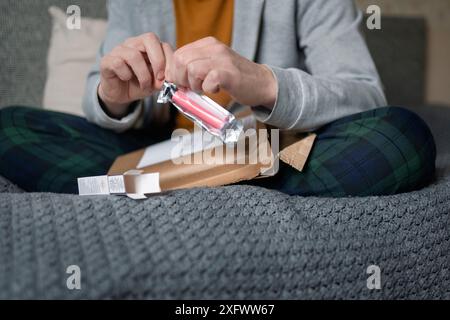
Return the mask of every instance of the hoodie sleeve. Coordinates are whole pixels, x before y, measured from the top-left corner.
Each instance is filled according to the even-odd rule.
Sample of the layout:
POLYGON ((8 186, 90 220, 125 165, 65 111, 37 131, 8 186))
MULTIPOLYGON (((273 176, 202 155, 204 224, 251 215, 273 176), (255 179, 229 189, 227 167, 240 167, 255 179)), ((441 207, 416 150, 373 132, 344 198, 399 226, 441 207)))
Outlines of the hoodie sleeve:
POLYGON ((359 29, 362 19, 362 13, 358 11, 352 0, 298 0, 297 25, 298 45, 305 55, 306 71, 294 68, 286 69, 270 66, 278 83, 278 91, 276 103, 272 110, 261 107, 253 107, 255 114, 260 121, 283 129, 289 129, 301 131, 311 131, 342 117, 386 105, 386 100, 379 77, 374 63, 359 29))

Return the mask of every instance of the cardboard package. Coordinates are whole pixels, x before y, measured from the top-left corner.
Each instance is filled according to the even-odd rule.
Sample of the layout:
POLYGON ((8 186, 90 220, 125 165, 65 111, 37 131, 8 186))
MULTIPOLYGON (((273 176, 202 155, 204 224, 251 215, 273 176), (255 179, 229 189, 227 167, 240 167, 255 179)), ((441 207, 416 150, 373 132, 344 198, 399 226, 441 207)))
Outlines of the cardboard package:
MULTIPOLYGON (((221 186, 254 179, 272 176, 278 171, 278 159, 301 171, 304 166, 315 139, 315 134, 304 135, 300 137, 295 135, 279 134, 279 130, 266 130, 265 126, 257 123, 254 134, 257 138, 257 145, 249 143, 252 138, 251 134, 246 137, 245 152, 238 152, 238 146, 233 150, 217 141, 206 145, 196 146, 194 142, 188 152, 180 152, 174 158, 173 153, 176 142, 170 140, 127 154, 118 157, 108 172, 108 176, 120 176, 138 170, 143 174, 159 174, 159 186, 154 187, 155 192, 194 187, 210 187, 221 186), (272 140, 279 139, 280 144, 276 147, 268 140, 269 132, 272 140), (234 155, 233 163, 225 161, 227 152, 234 155)), ((195 141, 195 134, 182 136, 188 141, 195 141)))

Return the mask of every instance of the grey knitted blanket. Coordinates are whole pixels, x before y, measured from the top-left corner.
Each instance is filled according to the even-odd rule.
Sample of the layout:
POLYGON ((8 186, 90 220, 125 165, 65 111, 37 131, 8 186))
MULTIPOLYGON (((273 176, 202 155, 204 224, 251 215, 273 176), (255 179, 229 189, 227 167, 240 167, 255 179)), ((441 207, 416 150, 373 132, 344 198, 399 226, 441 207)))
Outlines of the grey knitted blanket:
MULTIPOLYGON (((113 196, 84 198, 66 195, 11 193, 0 194, 0 298, 152 298, 210 299, 385 298, 450 298, 450 176, 421 191, 388 197, 334 199, 293 197, 258 187, 240 186, 176 191, 138 201, 113 196), (81 290, 68 290, 66 267, 77 264, 81 272, 81 290), (367 267, 377 265, 381 272, 381 290, 369 290, 367 286, 367 267)), ((15 191, 11 185, 0 183, 4 190, 15 191)))

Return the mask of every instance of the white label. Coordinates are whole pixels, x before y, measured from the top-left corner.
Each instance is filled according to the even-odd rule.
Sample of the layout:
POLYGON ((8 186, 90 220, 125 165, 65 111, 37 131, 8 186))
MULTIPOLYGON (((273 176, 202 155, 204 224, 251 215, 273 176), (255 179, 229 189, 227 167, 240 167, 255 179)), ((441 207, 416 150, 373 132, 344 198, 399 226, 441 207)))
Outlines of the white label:
POLYGON ((86 195, 109 195, 110 193, 109 191, 108 176, 104 176, 88 177, 82 178, 78 178, 78 183, 79 195, 85 196, 86 195))
POLYGON ((119 176, 110 176, 108 177, 109 191, 110 194, 126 194, 126 190, 125 186, 124 177, 121 175, 117 175, 119 176))

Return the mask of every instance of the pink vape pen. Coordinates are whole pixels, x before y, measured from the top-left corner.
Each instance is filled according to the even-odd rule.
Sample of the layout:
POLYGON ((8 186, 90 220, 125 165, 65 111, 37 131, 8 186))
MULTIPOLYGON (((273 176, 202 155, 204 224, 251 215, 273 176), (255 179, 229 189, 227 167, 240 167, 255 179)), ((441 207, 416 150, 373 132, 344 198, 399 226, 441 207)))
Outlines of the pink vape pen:
POLYGON ((193 91, 179 88, 173 83, 165 82, 158 98, 158 103, 165 103, 170 102, 185 116, 201 126, 210 133, 220 138, 225 143, 233 143, 237 142, 243 129, 242 123, 238 120, 229 112, 224 108, 208 97, 197 93, 193 91))

